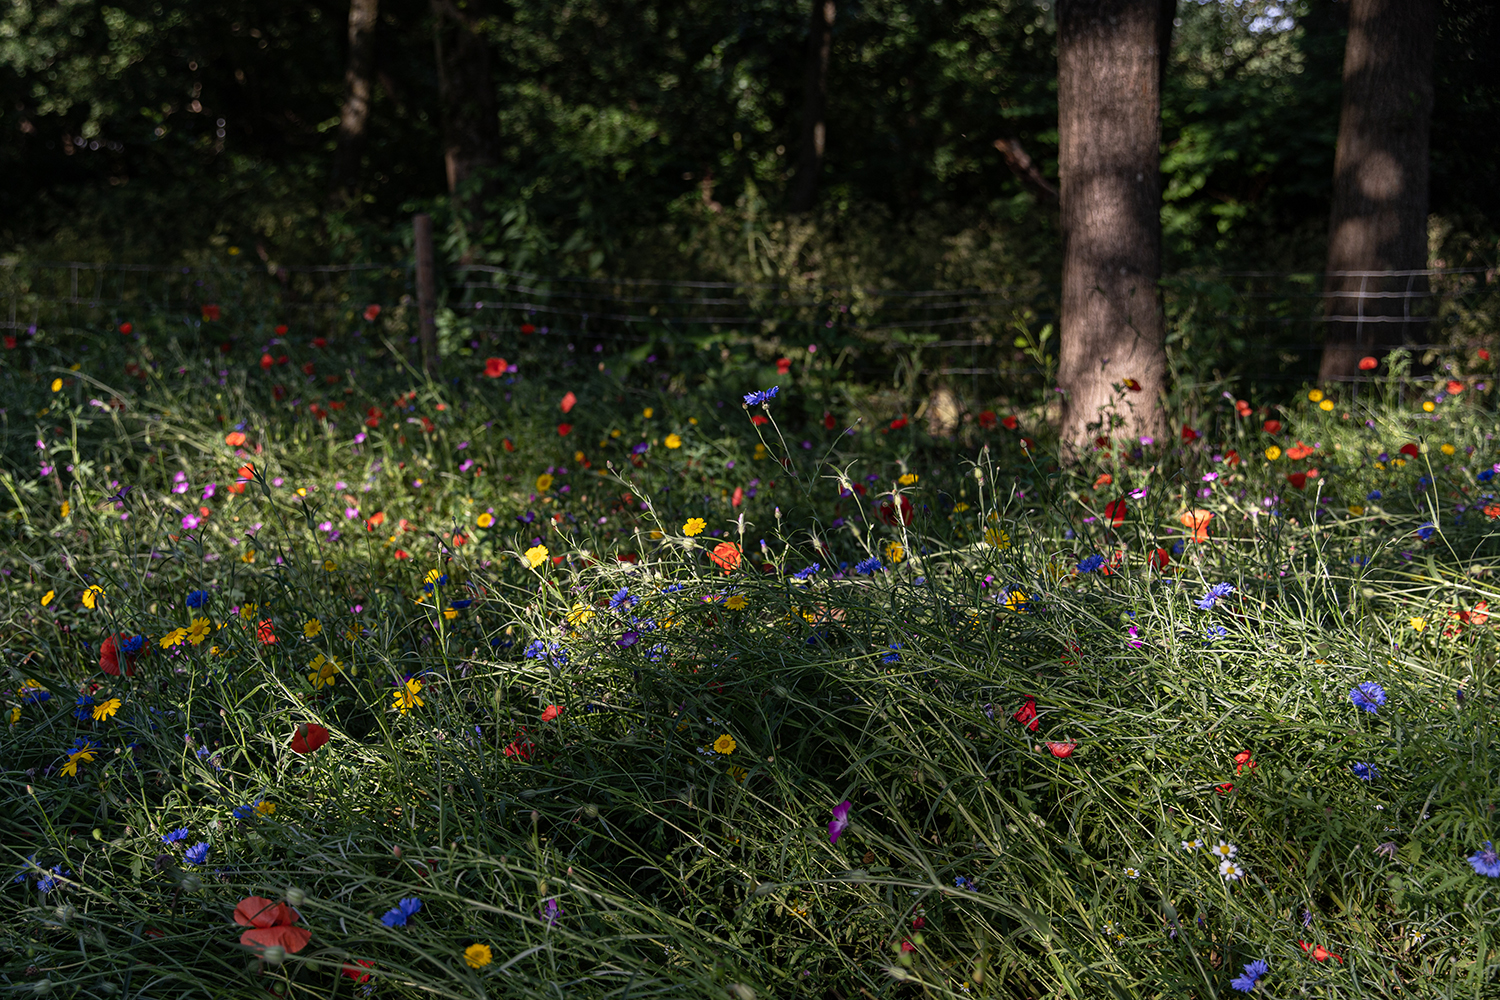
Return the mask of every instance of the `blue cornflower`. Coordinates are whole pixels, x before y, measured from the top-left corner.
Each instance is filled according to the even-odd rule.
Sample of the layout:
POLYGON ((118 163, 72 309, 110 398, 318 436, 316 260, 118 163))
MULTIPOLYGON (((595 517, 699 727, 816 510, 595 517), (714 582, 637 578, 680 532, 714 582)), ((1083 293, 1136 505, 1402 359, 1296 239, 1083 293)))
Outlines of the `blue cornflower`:
POLYGON ((526 646, 524 650, 524 656, 529 659, 537 659, 543 657, 546 651, 546 644, 540 639, 536 639, 526 646))
POLYGON ((1258 959, 1247 964, 1243 968, 1243 974, 1230 982, 1231 987, 1238 991, 1248 993, 1254 990, 1261 978, 1267 975, 1269 970, 1268 963, 1262 959, 1258 959))
POLYGON ((1366 497, 1367 501, 1373 502, 1382 499, 1383 495, 1382 491, 1377 489, 1369 492, 1366 497))
POLYGON ((461 599, 450 602, 449 607, 454 610, 461 610, 466 609, 472 605, 472 599, 461 599))
POLYGON ((75 702, 75 708, 73 711, 75 718, 80 721, 88 721, 92 719, 92 708, 96 702, 90 695, 80 695, 75 702))
POLYGON ((51 699, 51 693, 38 686, 24 685, 16 691, 21 698, 22 704, 26 705, 41 704, 51 699))
POLYGON ((148 641, 146 635, 137 635, 124 641, 121 645, 123 652, 128 656, 133 656, 139 653, 146 645, 148 641))
POLYGON ((68 876, 71 872, 59 865, 52 868, 50 872, 42 876, 37 883, 37 889, 44 894, 52 892, 59 887, 59 879, 68 876))
POLYGON ((1468 860, 1476 873, 1493 878, 1500 877, 1500 857, 1494 849, 1491 841, 1486 841, 1481 850, 1470 856, 1468 860))
POLYGON ((199 842, 186 850, 184 856, 185 861, 192 864, 199 865, 205 863, 210 850, 210 845, 206 842, 199 842))
POLYGON ((1372 764, 1364 762, 1357 762, 1351 765, 1351 770, 1356 777, 1367 782, 1379 776, 1379 770, 1372 764))
POLYGON ((414 897, 399 899, 397 906, 386 912, 381 918, 381 922, 390 928, 407 926, 408 920, 422 908, 421 899, 414 897))
POLYGON ((1204 640, 1205 647, 1210 645, 1217 640, 1227 637, 1227 628, 1223 626, 1212 626, 1205 631, 1204 640))
POLYGON ((29 875, 32 868, 36 867, 36 854, 28 855, 26 866, 17 873, 11 880, 12 884, 17 884, 25 882, 29 875))
POLYGON ((855 567, 855 572, 861 575, 871 575, 883 569, 883 565, 878 557, 872 557, 858 563, 855 567))
POLYGON ((1435 532, 1435 527, 1432 522, 1426 522, 1416 530, 1416 534, 1422 541, 1430 540, 1435 532))
POLYGON ((210 594, 204 590, 193 590, 188 593, 185 602, 187 607, 195 609, 201 608, 208 601, 210 594))
POLYGON ((1199 601, 1195 602, 1195 606, 1202 610, 1210 610, 1214 607, 1218 600, 1233 592, 1235 588, 1227 582, 1222 582, 1213 586, 1199 601))
POLYGON ((821 565, 818 563, 814 563, 792 574, 793 578, 799 580, 807 580, 821 570, 821 565))
POLYGON ((660 591, 661 594, 667 594, 679 592, 684 589, 684 585, 680 584, 671 584, 660 591))
POLYGON ((648 649, 646 653, 647 659, 653 662, 660 662, 664 657, 667 651, 667 646, 664 644, 656 644, 648 649))
POLYGON ((611 610, 617 611, 631 606, 637 602, 629 593, 628 588, 622 586, 609 600, 609 606, 611 610))
POLYGON ((257 800, 252 803, 235 807, 232 811, 233 817, 237 819, 248 819, 252 818, 256 815, 257 807, 261 804, 261 800, 257 800))
POLYGON ((1103 556, 1098 554, 1093 554, 1086 557, 1077 564, 1077 571, 1081 574, 1085 574, 1095 572, 1105 565, 1105 560, 1103 556))
POLYGON ((892 664, 899 663, 901 659, 899 652, 904 646, 899 643, 889 644, 889 652, 883 655, 881 662, 885 664, 892 664))
POLYGON ((978 886, 976 882, 963 876, 955 877, 954 885, 958 888, 965 889, 971 891, 978 891, 978 886))
POLYGON ((761 390, 747 394, 743 397, 745 406, 750 406, 763 405, 776 396, 779 391, 779 386, 774 386, 766 390, 761 390))
POLYGON ((161 838, 162 843, 170 845, 186 839, 189 834, 189 829, 186 827, 181 827, 164 834, 161 838))
POLYGON ((1373 682, 1364 682, 1350 691, 1350 698, 1356 707, 1375 715, 1379 708, 1385 704, 1387 700, 1386 692, 1380 684, 1373 682))
POLYGON ((1495 474, 1495 470, 1491 467, 1490 469, 1486 469, 1477 474, 1476 479, 1480 482, 1488 482, 1494 478, 1495 474))

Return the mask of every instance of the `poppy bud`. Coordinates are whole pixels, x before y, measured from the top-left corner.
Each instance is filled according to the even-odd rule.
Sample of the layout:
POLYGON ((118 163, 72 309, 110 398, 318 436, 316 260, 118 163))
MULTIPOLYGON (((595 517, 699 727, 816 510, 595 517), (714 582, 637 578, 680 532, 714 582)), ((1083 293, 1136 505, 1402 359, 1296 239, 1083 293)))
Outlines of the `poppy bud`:
POLYGON ((299 907, 304 904, 306 897, 304 891, 294 886, 287 889, 285 894, 286 902, 294 907, 299 907))
POLYGON ((266 948, 263 953, 262 957, 266 964, 271 965, 280 965, 283 961, 285 957, 285 950, 280 946, 273 945, 266 948))

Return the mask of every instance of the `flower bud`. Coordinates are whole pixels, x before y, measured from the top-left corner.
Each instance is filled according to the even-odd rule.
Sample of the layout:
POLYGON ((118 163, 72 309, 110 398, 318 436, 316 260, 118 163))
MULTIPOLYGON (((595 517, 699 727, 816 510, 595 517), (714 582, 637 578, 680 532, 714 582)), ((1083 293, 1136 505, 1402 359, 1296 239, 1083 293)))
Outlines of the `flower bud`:
POLYGON ((283 947, 274 945, 266 948, 263 953, 262 957, 265 963, 269 965, 280 965, 283 961, 285 957, 285 951, 283 947))
POLYGON ((306 897, 305 892, 297 887, 293 886, 288 888, 285 893, 287 903, 294 907, 300 907, 305 903, 306 897))

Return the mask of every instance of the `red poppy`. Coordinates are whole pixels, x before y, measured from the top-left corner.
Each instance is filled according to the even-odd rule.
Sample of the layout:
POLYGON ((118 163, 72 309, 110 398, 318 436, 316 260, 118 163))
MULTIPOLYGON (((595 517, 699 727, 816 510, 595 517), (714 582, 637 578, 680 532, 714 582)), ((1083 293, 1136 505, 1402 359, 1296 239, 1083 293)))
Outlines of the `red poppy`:
POLYGON ((1368 356, 1361 359, 1358 364, 1359 371, 1369 371, 1378 367, 1379 361, 1374 357, 1368 356))
POLYGON ((1128 512, 1128 506, 1125 498, 1121 497, 1105 505, 1104 516, 1109 522, 1111 527, 1118 527, 1123 523, 1128 512))
POLYGON ((777 359, 776 363, 778 374, 784 375, 789 373, 791 365, 791 359, 784 357, 777 359))
POLYGON ((123 335, 130 335, 133 331, 133 325, 129 322, 126 322, 119 324, 118 331, 123 335))
POLYGON ((824 417, 823 421, 825 429, 831 430, 836 427, 836 420, 831 411, 826 411, 824 417))
POLYGON ((370 978, 370 973, 364 970, 372 968, 374 964, 373 960, 361 959, 353 959, 350 964, 343 965, 341 969, 342 974, 349 977, 359 984, 367 982, 370 978))
POLYGON ((291 748, 295 753, 304 755, 315 751, 327 743, 330 737, 329 731, 324 726, 312 723, 297 726, 290 744, 291 748))
POLYGON ((1241 399, 1236 401, 1236 413, 1242 418, 1247 417, 1253 412, 1250 404, 1245 400, 1241 399))
POLYGON ((559 436, 567 436, 571 431, 573 429, 571 424, 567 423, 559 423, 557 426, 557 432, 559 436))
MULTIPOLYGON (((106 637, 101 644, 99 661, 100 669, 109 676, 119 676, 121 672, 120 661, 120 649, 129 637, 122 635, 106 637)), ((126 677, 133 677, 135 670, 135 663, 140 653, 124 653, 126 677)))
POLYGON ((560 408, 565 414, 570 412, 572 408, 576 405, 577 399, 573 392, 569 390, 562 398, 560 404, 560 408))
POLYGON ((246 440, 245 434, 239 431, 234 431, 225 436, 225 444, 231 447, 238 447, 244 444, 246 440))
POLYGON ((288 332, 289 328, 286 324, 278 324, 274 329, 277 336, 284 335, 288 332))
POLYGON ((1290 484, 1295 488, 1299 490, 1304 490, 1308 474, 1304 472, 1287 473, 1287 478, 1290 484))
POLYGON ((264 370, 268 370, 273 366, 275 362, 272 356, 268 353, 263 353, 259 362, 260 367, 264 370))
POLYGON ((564 707, 556 705, 549 705, 541 715, 541 722, 549 722, 561 715, 564 707))
POLYGON ((373 322, 380 315, 382 307, 377 304, 372 304, 367 306, 363 313, 363 318, 368 322, 373 322))
POLYGON ((1486 349, 1482 348, 1478 350, 1477 354, 1480 359, 1486 361, 1490 360, 1490 352, 1486 349))
POLYGON ((1024 700, 1022 706, 1013 714, 1013 718, 1032 732, 1036 732, 1039 728, 1039 723, 1035 697, 1027 696, 1024 700))
POLYGON ((1253 759, 1250 751, 1246 750, 1235 755, 1234 760, 1236 764, 1236 774, 1248 769, 1254 769, 1257 765, 1253 759))
POLYGON ((1299 940, 1299 944, 1305 952, 1309 953, 1310 957, 1317 961, 1322 962, 1331 957, 1336 959, 1342 964, 1342 957, 1329 951, 1321 945, 1311 945, 1307 942, 1299 940))
POLYGON ((1226 795, 1234 790, 1234 784, 1226 782, 1216 786, 1216 791, 1221 795, 1226 795))
POLYGON ((208 304, 201 307, 201 313, 203 320, 211 322, 218 321, 221 317, 221 311, 219 306, 212 304, 208 304))
POLYGON ((535 744, 524 738, 524 728, 503 751, 506 756, 515 757, 523 761, 529 760, 535 750, 535 744))
POLYGON ((1014 414, 1005 416, 1000 422, 1005 429, 1012 430, 1018 429, 1018 419, 1014 414))
POLYGON ((326 348, 327 344, 327 339, 323 337, 316 337, 312 339, 311 343, 314 348, 321 349, 326 348))
POLYGON ((1092 488, 1097 490, 1102 485, 1110 485, 1114 482, 1112 474, 1106 472, 1100 474, 1093 483, 1092 488))
POLYGON ((527 323, 520 326, 520 332, 524 335, 529 335, 535 332, 536 328, 533 324, 527 323))
POLYGON ((1047 742, 1046 746, 1053 756, 1062 759, 1070 757, 1079 744, 1073 742, 1047 742))
POLYGON ((1242 459, 1236 450, 1231 449, 1225 452, 1224 457, 1225 462, 1232 466, 1236 466, 1241 463, 1242 459))
POLYGON ((311 935, 310 930, 295 925, 299 918, 298 913, 285 903, 277 903, 263 897, 251 896, 241 901, 235 908, 234 917, 236 923, 250 929, 241 934, 241 944, 248 947, 264 948, 278 946, 292 953, 300 952, 309 942, 311 935))
POLYGON ((1289 459, 1296 461, 1303 459, 1313 454, 1316 449, 1314 447, 1305 445, 1300 439, 1295 446, 1288 448, 1286 453, 1289 459))
POLYGON ((1263 423, 1263 429, 1266 433, 1273 434, 1279 433, 1282 428, 1282 424, 1279 420, 1269 419, 1263 423))
POLYGON ((1458 395, 1463 391, 1464 387, 1461 382, 1454 380, 1449 380, 1445 385, 1446 392, 1450 395, 1458 395))
POLYGON ((508 362, 503 358, 497 358, 493 357, 487 359, 485 363, 485 376, 492 378, 497 378, 504 374, 508 371, 508 362))
POLYGON ((997 415, 991 410, 984 410, 978 414, 977 419, 981 427, 986 430, 994 428, 998 421, 997 415))
POLYGON ((1171 555, 1168 549, 1159 546, 1148 558, 1148 562, 1150 566, 1159 570, 1165 569, 1171 559, 1171 555))
POLYGON ((734 543, 725 541, 718 544, 709 554, 710 561, 727 573, 739 567, 742 559, 742 554, 738 545, 734 543))
POLYGON ((18 345, 18 340, 16 336, 12 335, 6 335, 4 338, 4 344, 7 350, 15 350, 18 345))
POLYGON ((263 619, 258 622, 256 631, 257 639, 264 645, 272 645, 277 644, 278 640, 274 630, 274 622, 270 619, 263 619))
POLYGON ((1178 520, 1186 528, 1193 532, 1192 540, 1201 543, 1208 541, 1208 525, 1214 517, 1213 512, 1197 509, 1183 513, 1178 520))
POLYGON ((756 426, 764 425, 769 422, 769 418, 762 414, 756 414, 751 416, 752 424, 756 426))
POLYGON ((888 501, 880 504, 879 515, 887 525, 896 526, 905 526, 910 524, 913 518, 914 510, 912 503, 906 496, 900 496, 898 505, 888 501))
POLYGON ((1415 459, 1420 455, 1420 446, 1415 443, 1409 443, 1399 448, 1399 453, 1415 459))
POLYGON ((902 417, 892 421, 890 424, 890 430, 897 430, 902 429, 908 426, 908 419, 904 414, 902 417))
POLYGON ((1181 438, 1184 444, 1196 440, 1202 436, 1199 433, 1186 424, 1184 424, 1181 431, 1181 438))
POLYGON ((316 370, 314 362, 306 362, 301 367, 302 372, 306 375, 310 376, 314 375, 316 370))
POLYGON ((515 446, 511 439, 507 438, 502 439, 502 445, 505 451, 510 452, 515 452, 515 446))
POLYGON ((366 526, 368 531, 372 531, 377 527, 383 524, 385 520, 385 514, 383 512, 377 512, 366 519, 366 526))
POLYGON ((743 488, 737 486, 734 491, 731 498, 731 503, 732 507, 738 507, 743 503, 744 495, 743 488))
POLYGON ((1100 436, 1095 438, 1094 443, 1096 450, 1103 450, 1109 448, 1110 441, 1108 437, 1100 436))
POLYGON ((405 560, 410 558, 410 554, 404 550, 398 548, 393 554, 394 558, 398 560, 405 560))

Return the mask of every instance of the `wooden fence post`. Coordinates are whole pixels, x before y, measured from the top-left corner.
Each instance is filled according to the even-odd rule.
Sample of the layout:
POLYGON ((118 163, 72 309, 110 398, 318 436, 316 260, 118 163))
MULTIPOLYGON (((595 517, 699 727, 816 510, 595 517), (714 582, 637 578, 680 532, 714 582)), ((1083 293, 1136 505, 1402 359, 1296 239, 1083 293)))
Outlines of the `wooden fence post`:
POLYGON ((419 339, 424 369, 430 374, 436 371, 438 359, 435 329, 436 286, 435 261, 431 216, 421 212, 413 217, 414 243, 416 267, 417 302, 419 317, 419 339))

